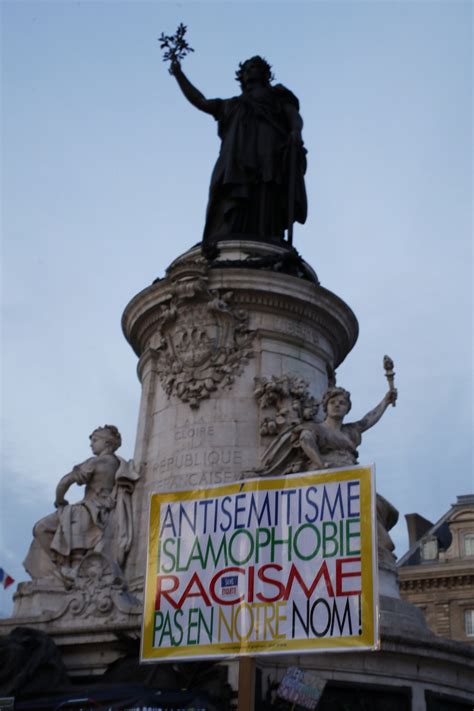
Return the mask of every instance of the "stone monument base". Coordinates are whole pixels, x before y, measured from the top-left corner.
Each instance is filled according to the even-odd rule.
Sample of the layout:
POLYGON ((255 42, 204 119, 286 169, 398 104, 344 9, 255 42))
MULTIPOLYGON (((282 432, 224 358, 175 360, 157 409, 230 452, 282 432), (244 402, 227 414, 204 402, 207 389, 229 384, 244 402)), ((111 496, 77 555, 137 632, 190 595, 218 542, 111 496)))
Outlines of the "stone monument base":
MULTIPOLYGON (((474 697, 474 650, 467 645, 437 637, 423 628, 421 613, 407 603, 391 598, 381 598, 381 645, 378 651, 369 652, 326 653, 288 656, 261 656, 256 659, 256 710, 263 708, 263 700, 271 688, 275 689, 289 667, 295 666, 327 682, 321 702, 321 711, 328 711, 350 689, 353 698, 379 698, 378 705, 370 708, 386 708, 380 700, 386 697, 397 711, 428 711, 432 708, 467 710, 474 697), (443 706, 431 706, 430 698, 452 704, 443 706)), ((55 625, 50 637, 59 649, 70 678, 76 678, 77 694, 95 679, 100 683, 105 672, 113 665, 120 671, 123 658, 133 641, 138 644, 141 629, 136 620, 127 624, 111 624, 91 620, 81 626, 55 625)), ((235 699, 238 695, 239 661, 226 660, 217 665, 215 673, 220 676, 225 673, 235 699)), ((51 625, 47 620, 22 618, 0 622, 0 631, 5 634, 19 624, 45 630, 51 625)), ((139 678, 124 672, 129 668, 140 669, 137 658, 133 661, 129 660, 120 676, 123 683, 137 683, 139 678)), ((169 665, 155 665, 156 669, 162 666, 164 674, 169 665)), ((186 673, 186 664, 179 663, 179 667, 186 673)), ((44 688, 45 695, 55 690, 44 688)), ((222 711, 229 711, 230 706, 222 706, 222 711)))
POLYGON ((349 700, 360 704, 346 708, 394 709, 398 711, 427 711, 431 709, 470 710, 474 699, 474 650, 467 645, 437 637, 423 629, 424 619, 420 611, 409 610, 412 606, 392 598, 382 598, 381 603, 381 648, 373 652, 324 653, 272 659, 261 657, 257 660, 257 679, 261 679, 261 690, 257 689, 257 699, 259 693, 264 696, 269 687, 276 688, 289 666, 295 666, 326 682, 325 690, 318 706, 318 711, 331 711, 335 708, 345 708, 342 703, 349 700), (411 623, 415 626, 407 633, 411 623))

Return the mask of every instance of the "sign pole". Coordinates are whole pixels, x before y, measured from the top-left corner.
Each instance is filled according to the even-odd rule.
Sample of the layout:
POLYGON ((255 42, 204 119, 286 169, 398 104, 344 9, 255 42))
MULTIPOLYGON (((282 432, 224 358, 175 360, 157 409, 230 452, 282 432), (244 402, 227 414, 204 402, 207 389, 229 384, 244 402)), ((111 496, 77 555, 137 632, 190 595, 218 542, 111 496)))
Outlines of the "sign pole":
POLYGON ((254 657, 241 657, 239 661, 239 680, 238 703, 237 711, 253 711, 255 702, 255 672, 256 666, 254 657))

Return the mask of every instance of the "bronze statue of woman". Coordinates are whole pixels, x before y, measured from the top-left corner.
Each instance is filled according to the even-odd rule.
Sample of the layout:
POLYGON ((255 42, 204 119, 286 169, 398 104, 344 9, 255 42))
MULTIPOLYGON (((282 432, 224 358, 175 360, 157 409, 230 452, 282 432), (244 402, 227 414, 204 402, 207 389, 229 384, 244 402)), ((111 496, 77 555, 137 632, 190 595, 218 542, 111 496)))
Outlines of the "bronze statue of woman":
POLYGON ((299 113, 299 102, 292 92, 280 84, 271 85, 272 74, 270 65, 260 56, 255 56, 240 64, 236 76, 243 92, 239 96, 228 99, 206 99, 184 74, 178 60, 172 61, 170 71, 175 78, 184 95, 193 106, 213 116, 218 123, 218 133, 221 140, 221 150, 212 174, 203 242, 205 246, 222 239, 249 239, 284 244, 285 229, 291 234, 293 222, 306 222, 307 206, 304 178, 306 167, 306 155, 301 134, 303 122, 299 113))

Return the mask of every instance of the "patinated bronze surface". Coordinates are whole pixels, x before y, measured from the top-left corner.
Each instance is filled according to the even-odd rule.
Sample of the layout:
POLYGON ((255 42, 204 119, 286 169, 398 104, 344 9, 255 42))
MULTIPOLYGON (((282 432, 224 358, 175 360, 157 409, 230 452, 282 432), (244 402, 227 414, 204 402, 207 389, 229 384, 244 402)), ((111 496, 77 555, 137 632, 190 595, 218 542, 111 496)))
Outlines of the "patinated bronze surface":
POLYGON ((170 70, 188 101, 198 109, 213 116, 218 123, 218 133, 221 139, 221 150, 212 174, 203 242, 208 246, 221 239, 252 239, 291 245, 293 222, 305 223, 307 213, 307 204, 304 177, 306 166, 306 154, 301 134, 303 122, 299 113, 299 102, 292 92, 280 84, 273 85, 270 65, 258 55, 240 64, 236 76, 242 88, 241 95, 228 99, 208 99, 191 83, 182 70, 179 60, 172 61, 170 70), (285 229, 289 233, 285 243, 285 229))

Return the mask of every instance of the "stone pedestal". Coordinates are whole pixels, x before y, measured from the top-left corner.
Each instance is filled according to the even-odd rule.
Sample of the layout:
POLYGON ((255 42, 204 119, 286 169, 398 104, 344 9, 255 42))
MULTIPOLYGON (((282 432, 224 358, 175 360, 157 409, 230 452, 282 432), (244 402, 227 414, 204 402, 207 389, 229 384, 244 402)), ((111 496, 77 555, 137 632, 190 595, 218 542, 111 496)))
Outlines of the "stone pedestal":
POLYGON ((123 327, 125 335, 139 357, 138 374, 143 387, 134 460, 141 474, 135 497, 135 518, 139 525, 127 569, 128 578, 135 582, 134 590, 142 587, 145 568, 149 495, 152 491, 202 487, 255 476, 265 444, 260 432, 265 415, 255 395, 256 383, 263 378, 292 378, 306 393, 295 394, 295 399, 322 396, 335 369, 344 359, 357 340, 358 324, 351 309, 334 294, 320 286, 312 269, 285 249, 261 243, 225 241, 219 244, 219 257, 210 263, 201 257, 200 247, 193 248, 172 263, 164 278, 138 294, 124 310, 123 327))

